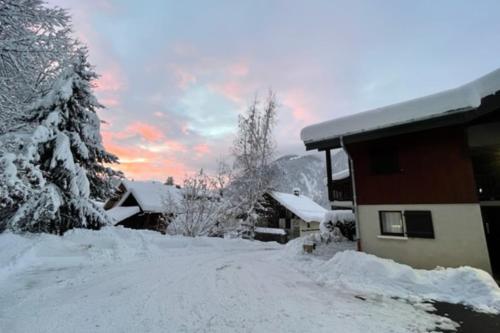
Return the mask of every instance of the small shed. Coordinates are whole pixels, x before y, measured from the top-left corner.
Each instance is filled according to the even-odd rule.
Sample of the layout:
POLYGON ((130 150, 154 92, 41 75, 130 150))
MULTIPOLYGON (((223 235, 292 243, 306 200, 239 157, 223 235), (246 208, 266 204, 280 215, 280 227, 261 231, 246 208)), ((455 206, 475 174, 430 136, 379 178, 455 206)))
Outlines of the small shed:
POLYGON ((148 229, 165 233, 168 222, 168 216, 174 216, 176 204, 182 199, 182 193, 180 189, 173 185, 166 185, 160 182, 152 181, 131 181, 125 180, 120 183, 117 191, 117 195, 106 202, 104 208, 112 220, 115 225, 121 225, 128 228, 139 229, 148 229))
POLYGON ((268 205, 268 210, 266 218, 268 228, 276 228, 285 230, 289 239, 295 238, 318 232, 320 231, 320 225, 324 220, 327 210, 315 202, 310 198, 301 194, 299 190, 295 189, 293 194, 274 191, 270 191, 264 196, 268 205))

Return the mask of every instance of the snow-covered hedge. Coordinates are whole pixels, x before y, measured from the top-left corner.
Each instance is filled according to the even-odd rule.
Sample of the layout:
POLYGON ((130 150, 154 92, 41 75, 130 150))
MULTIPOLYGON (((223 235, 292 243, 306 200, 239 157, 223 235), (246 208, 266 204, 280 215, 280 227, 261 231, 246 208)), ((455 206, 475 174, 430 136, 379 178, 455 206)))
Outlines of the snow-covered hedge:
POLYGON ((352 210, 334 210, 326 212, 323 223, 319 226, 322 233, 334 232, 336 228, 341 232, 343 236, 352 241, 354 240, 356 235, 355 222, 355 215, 352 210))

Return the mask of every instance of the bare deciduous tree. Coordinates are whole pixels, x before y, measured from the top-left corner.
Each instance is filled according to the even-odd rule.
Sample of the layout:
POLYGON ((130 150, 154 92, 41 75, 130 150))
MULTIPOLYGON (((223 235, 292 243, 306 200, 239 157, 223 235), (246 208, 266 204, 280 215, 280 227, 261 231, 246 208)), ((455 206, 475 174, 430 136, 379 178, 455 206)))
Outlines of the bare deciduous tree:
POLYGON ((172 221, 168 228, 168 232, 170 233, 193 237, 198 236, 210 236, 218 234, 221 230, 222 216, 223 212, 220 191, 220 177, 210 177, 201 170, 197 174, 188 177, 184 180, 182 190, 183 194, 182 198, 167 198, 167 204, 174 213, 174 217, 169 217, 172 221))
POLYGON ((252 233, 258 218, 258 210, 265 210, 261 203, 264 193, 270 189, 273 179, 273 175, 270 165, 275 154, 276 147, 273 135, 274 126, 276 121, 277 105, 276 96, 271 90, 263 107, 260 107, 260 101, 256 98, 245 114, 239 116, 238 131, 233 150, 233 155, 235 159, 235 176, 231 186, 231 198, 234 212, 244 220, 243 226, 252 233))

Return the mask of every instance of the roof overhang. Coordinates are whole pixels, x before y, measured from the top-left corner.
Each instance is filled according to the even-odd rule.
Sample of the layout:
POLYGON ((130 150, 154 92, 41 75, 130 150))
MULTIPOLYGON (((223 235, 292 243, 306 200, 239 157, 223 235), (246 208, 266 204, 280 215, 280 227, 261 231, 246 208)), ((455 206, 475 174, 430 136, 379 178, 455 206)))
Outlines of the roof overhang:
POLYGON ((394 136, 445 127, 467 124, 494 111, 500 111, 500 90, 496 94, 490 95, 483 98, 479 107, 460 110, 452 110, 443 113, 439 116, 427 119, 371 130, 358 133, 347 134, 318 141, 304 142, 306 150, 317 150, 322 151, 332 149, 342 148, 342 143, 347 144, 376 140, 381 138, 394 136))

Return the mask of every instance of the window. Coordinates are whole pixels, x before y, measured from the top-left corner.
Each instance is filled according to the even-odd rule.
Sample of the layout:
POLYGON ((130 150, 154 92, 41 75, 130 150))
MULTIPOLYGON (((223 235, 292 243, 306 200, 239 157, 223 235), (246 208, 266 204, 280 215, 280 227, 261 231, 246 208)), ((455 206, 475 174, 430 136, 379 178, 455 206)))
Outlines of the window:
POLYGON ((425 238, 435 238, 434 233, 431 211, 405 211, 404 216, 405 216, 406 232, 408 237, 425 238))
POLYGON ((285 221, 285 228, 287 229, 291 229, 291 220, 290 218, 286 218, 285 221))
POLYGON ((398 150, 393 147, 384 147, 370 150, 370 163, 371 169, 374 174, 392 174, 401 172, 399 161, 398 150))
POLYGON ((433 226, 432 216, 430 211, 405 211, 404 213, 400 211, 379 211, 381 235, 400 236, 406 236, 412 238, 426 238, 433 239, 435 238, 433 226))
POLYGON ((403 220, 401 211, 379 211, 380 218, 380 222, 381 234, 384 235, 400 236, 404 236, 403 220))

